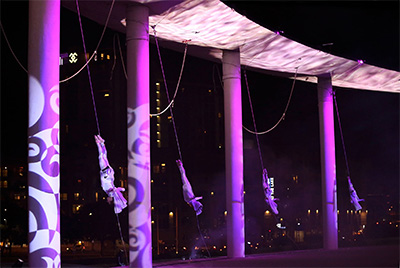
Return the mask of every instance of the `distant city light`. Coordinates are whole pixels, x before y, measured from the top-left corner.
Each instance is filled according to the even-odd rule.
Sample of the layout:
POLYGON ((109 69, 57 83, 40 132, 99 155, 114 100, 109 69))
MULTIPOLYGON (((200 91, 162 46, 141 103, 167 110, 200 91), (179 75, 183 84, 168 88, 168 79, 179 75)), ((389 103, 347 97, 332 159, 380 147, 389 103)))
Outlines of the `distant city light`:
POLYGON ((76 63, 78 60, 78 54, 75 52, 73 52, 69 54, 69 62, 72 63, 76 63))
POLYGON ((285 229, 287 228, 280 223, 278 223, 276 224, 277 228, 281 229, 285 229))
POLYGON ((173 217, 174 213, 173 212, 169 212, 169 217, 173 217))

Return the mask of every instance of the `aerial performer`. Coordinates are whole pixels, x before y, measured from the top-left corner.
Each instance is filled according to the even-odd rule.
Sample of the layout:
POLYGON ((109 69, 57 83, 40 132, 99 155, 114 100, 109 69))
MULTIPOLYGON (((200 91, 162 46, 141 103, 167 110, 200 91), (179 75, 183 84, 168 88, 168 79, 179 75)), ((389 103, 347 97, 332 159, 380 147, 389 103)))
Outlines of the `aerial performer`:
POLYGON ((98 149, 99 156, 100 176, 102 189, 108 194, 107 201, 111 204, 112 200, 114 200, 114 212, 117 214, 121 212, 127 205, 127 200, 123 196, 121 192, 125 191, 125 189, 121 187, 114 187, 114 171, 110 165, 107 158, 107 151, 105 145, 105 140, 99 135, 94 135, 95 139, 98 149))
POLYGON ((181 160, 176 160, 179 169, 181 174, 183 194, 184 200, 193 208, 196 213, 196 215, 201 215, 203 206, 198 200, 202 199, 202 197, 195 197, 191 185, 186 176, 185 170, 184 168, 181 160))
POLYGON ((280 200, 272 197, 272 190, 270 186, 270 181, 268 177, 268 174, 266 169, 263 169, 263 186, 265 197, 266 202, 270 207, 273 212, 273 213, 277 215, 279 213, 277 209, 277 205, 275 202, 276 200, 280 200))
POLYGON ((348 175, 349 190, 350 194, 351 202, 354 206, 356 210, 357 211, 362 209, 361 205, 359 203, 360 201, 364 201, 364 199, 360 199, 357 194, 357 193, 354 188, 349 176, 348 175))

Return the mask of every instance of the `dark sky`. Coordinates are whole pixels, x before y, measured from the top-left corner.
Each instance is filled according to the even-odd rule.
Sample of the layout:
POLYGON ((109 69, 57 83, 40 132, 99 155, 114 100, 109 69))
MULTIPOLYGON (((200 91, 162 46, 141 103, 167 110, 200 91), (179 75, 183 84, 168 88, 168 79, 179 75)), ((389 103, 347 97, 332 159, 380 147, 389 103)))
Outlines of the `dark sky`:
MULTIPOLYGON (((369 64, 393 70, 399 71, 399 1, 233 1, 226 1, 227 4, 250 19, 271 30, 282 31, 284 36, 311 47, 339 56, 354 60, 362 59, 369 64), (331 42, 333 46, 322 46, 331 42)), ((398 201, 399 179, 399 94, 340 88, 335 88, 351 177, 360 196, 380 194, 392 194, 398 201)), ((286 118, 274 131, 259 138, 264 156, 264 163, 271 173, 280 174, 284 176, 299 175, 300 180, 312 180, 319 171, 319 129, 316 84, 297 82, 286 118)), ((284 79, 273 78, 255 73, 248 73, 249 83, 256 115, 257 127, 260 131, 268 129, 275 124, 281 115, 287 102, 292 82, 284 79), (266 95, 265 90, 273 92, 266 95)), ((347 183, 345 179, 346 169, 340 136, 336 122, 336 147, 338 195, 340 200, 347 183)), ((243 95, 243 112, 244 124, 252 128, 249 112, 247 96, 243 95)), ((245 132, 245 137, 255 138, 245 132)))
MULTIPOLYGON (((251 19, 269 29, 283 31, 284 36, 314 48, 354 60, 363 59, 366 63, 393 70, 399 70, 399 1, 338 1, 334 2, 322 1, 275 1, 227 1, 226 3, 251 19), (333 46, 321 46, 333 42, 333 46)), ((398 197, 399 181, 399 94, 377 92, 337 88, 337 97, 351 173, 353 181, 360 195, 391 193, 398 197)), ((291 104, 285 120, 271 133, 260 137, 261 147, 264 157, 264 164, 270 169, 270 173, 290 176, 300 174, 300 178, 319 174, 319 139, 317 93, 315 84, 297 82, 291 104)), ((27 98, 27 82, 26 75, 13 58, 2 36, 1 43, 1 159, 2 165, 18 162, 24 162, 26 158, 27 98)), ((248 71, 249 84, 252 95, 258 130, 264 130, 275 124, 285 107, 292 83, 289 79, 276 78, 248 71)), ((10 42, 21 63, 26 66, 28 27, 28 19, 27 1, 1 1, 1 21, 10 42)), ((61 20, 61 50, 75 44, 73 40, 78 40, 77 46, 81 46, 78 20, 73 23, 68 20, 61 20)), ((337 164, 338 184, 343 183, 345 172, 345 167, 339 134, 337 131, 337 164)), ((95 38, 87 37, 87 47, 95 47, 103 27, 84 19, 86 29, 93 29, 95 38)), ((243 113, 244 125, 251 127, 247 96, 243 87, 243 113)), ((70 12, 62 9, 61 19, 68 17, 70 12)), ((255 138, 245 132, 244 137, 251 140, 255 138)), ((257 157, 249 156, 257 161, 257 157)))

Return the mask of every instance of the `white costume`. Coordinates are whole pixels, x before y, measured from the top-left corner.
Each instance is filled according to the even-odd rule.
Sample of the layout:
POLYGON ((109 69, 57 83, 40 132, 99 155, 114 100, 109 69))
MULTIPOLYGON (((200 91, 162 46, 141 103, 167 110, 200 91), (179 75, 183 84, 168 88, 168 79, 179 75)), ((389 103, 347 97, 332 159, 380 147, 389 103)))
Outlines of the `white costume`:
POLYGON ((127 203, 126 199, 122 195, 121 191, 125 191, 125 189, 121 187, 116 188, 114 185, 114 171, 109 164, 107 157, 107 151, 105 146, 105 142, 100 135, 95 135, 95 138, 98 149, 99 156, 100 176, 102 189, 106 192, 109 197, 114 199, 114 210, 116 214, 120 213, 126 206, 127 208, 127 203))
POLYGON ((352 183, 351 182, 350 177, 348 177, 349 188, 350 194, 351 202, 354 206, 356 210, 357 211, 362 209, 361 205, 359 203, 360 201, 364 201, 364 199, 360 199, 357 194, 354 188, 352 183))
POLYGON ((186 202, 193 207, 196 213, 196 215, 201 215, 203 206, 198 200, 202 199, 202 197, 195 197, 191 185, 188 180, 186 176, 185 170, 181 161, 177 160, 176 162, 180 171, 183 185, 182 187, 183 189, 183 195, 185 202, 186 202))
POLYGON ((277 209, 277 205, 275 202, 275 200, 279 200, 280 199, 276 199, 271 196, 272 194, 272 189, 271 189, 268 176, 267 171, 265 168, 263 171, 263 183, 264 193, 266 198, 265 199, 267 203, 270 207, 273 212, 273 213, 277 215, 279 213, 277 209))

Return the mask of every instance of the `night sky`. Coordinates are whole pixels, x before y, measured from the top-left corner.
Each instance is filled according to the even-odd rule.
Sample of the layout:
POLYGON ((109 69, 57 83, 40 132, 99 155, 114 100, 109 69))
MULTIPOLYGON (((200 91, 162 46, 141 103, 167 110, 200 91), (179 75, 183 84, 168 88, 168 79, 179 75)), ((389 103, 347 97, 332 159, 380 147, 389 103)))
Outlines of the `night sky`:
MULTIPOLYGON (((256 1, 225 1, 229 6, 268 29, 276 31, 283 31, 284 36, 311 47, 353 60, 362 59, 368 64, 399 71, 399 1, 338 1, 334 2, 320 1, 301 2, 297 1, 286 2, 256 1), (322 44, 334 43, 328 47, 322 44)), ((372 194, 391 194, 398 201, 399 187, 399 94, 340 88, 336 88, 340 115, 352 179, 360 197, 365 197, 372 194)), ((261 149, 263 153, 264 163, 270 174, 289 178, 294 175, 312 184, 320 171, 319 146, 319 126, 316 84, 296 82, 293 96, 285 120, 272 132, 260 137, 261 149)), ((14 59, 2 35, 1 40, 1 165, 26 164, 27 94, 27 76, 14 59)), ((249 85, 252 96, 258 130, 263 131, 274 125, 280 117, 285 107, 292 84, 291 80, 273 77, 253 72, 248 72, 249 85)), ((23 65, 27 67, 28 11, 26 1, 1 1, 1 21, 13 49, 23 65)), ((81 46, 78 20, 72 21, 73 13, 62 8, 61 13, 61 52, 72 46, 81 46)), ((339 188, 346 186, 346 169, 338 130, 336 136, 337 177, 339 188)), ((84 20, 84 28, 92 33, 87 35, 87 47, 95 47, 103 27, 88 20, 84 20)), ((245 154, 245 171, 248 176, 260 175, 257 154, 245 154)), ((243 85, 243 125, 253 129, 246 90, 243 85)), ((254 142, 254 136, 244 132, 244 139, 254 142)), ((113 34, 107 31, 104 43, 110 41, 113 34)), ((190 76, 190 65, 185 70, 185 75, 190 76)))

